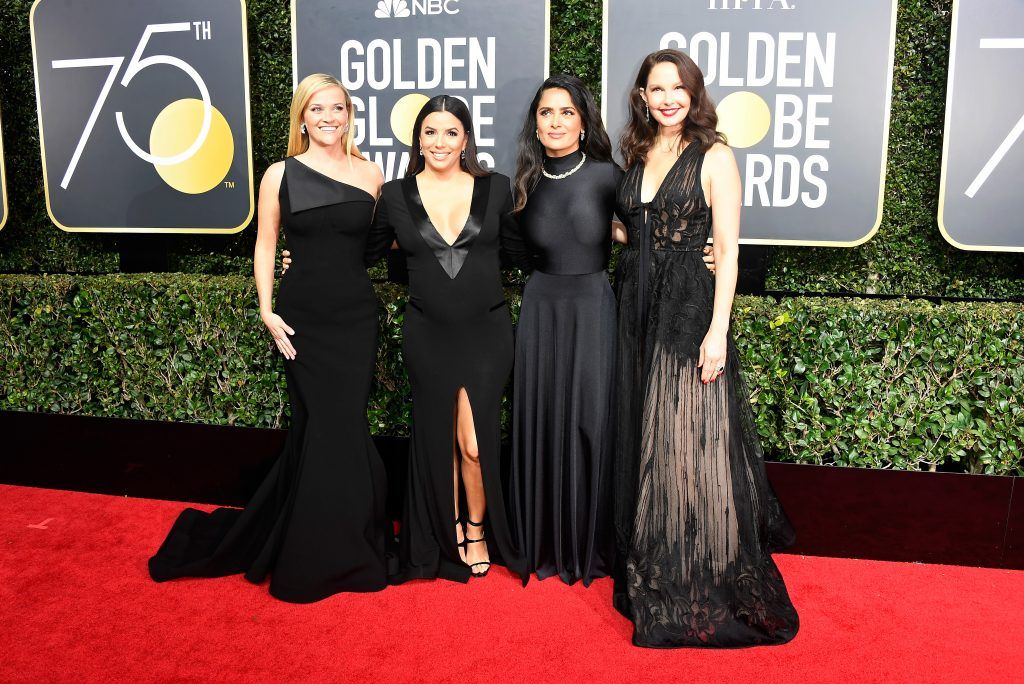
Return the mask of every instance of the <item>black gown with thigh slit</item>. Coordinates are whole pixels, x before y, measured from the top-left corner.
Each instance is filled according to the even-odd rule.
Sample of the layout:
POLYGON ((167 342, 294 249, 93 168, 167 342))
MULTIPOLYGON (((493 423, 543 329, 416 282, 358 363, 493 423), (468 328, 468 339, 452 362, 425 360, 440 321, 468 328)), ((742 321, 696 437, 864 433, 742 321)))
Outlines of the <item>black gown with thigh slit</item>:
POLYGON ((386 474, 368 431, 366 408, 374 368, 377 328, 377 299, 363 264, 364 247, 374 207, 372 194, 319 173, 293 158, 287 158, 280 193, 281 222, 295 261, 279 287, 275 311, 296 331, 291 339, 298 356, 285 364, 291 412, 291 426, 283 452, 245 509, 220 508, 208 514, 191 508, 182 512, 158 552, 149 561, 150 576, 158 582, 187 576, 212 577, 245 572, 246 579, 259 583, 270 574, 270 593, 281 600, 300 603, 316 601, 341 591, 375 591, 386 587, 386 474))
POLYGON ((532 254, 535 268, 524 289, 516 337, 513 403, 511 490, 514 532, 529 568, 541 579, 556 575, 569 584, 581 579, 585 585, 611 572, 613 555, 611 527, 610 467, 614 448, 613 387, 616 338, 616 302, 605 270, 609 261, 612 217, 621 170, 611 162, 584 161, 580 150, 564 157, 544 159, 545 170, 558 175, 582 166, 565 178, 541 178, 529 195, 527 205, 519 216, 519 225, 532 254))
POLYGON ((500 404, 513 362, 513 330, 500 278, 500 253, 503 248, 519 260, 524 252, 516 224, 510 215, 512 205, 509 178, 498 174, 475 178, 470 215, 464 228, 451 246, 444 240, 427 217, 414 175, 384 184, 367 246, 368 263, 380 258, 396 238, 408 262, 409 296, 404 316, 402 350, 411 385, 413 403, 406 503, 400 532, 399 569, 392 582, 423 578, 441 578, 465 582, 471 570, 460 558, 456 540, 453 478, 454 410, 459 390, 465 388, 472 410, 486 499, 485 534, 491 559, 522 575, 524 565, 514 544, 505 507, 500 468, 500 404))
POLYGON ((616 277, 619 310, 618 419, 615 468, 615 503, 618 562, 615 574, 615 606, 634 622, 633 644, 649 647, 733 647, 783 643, 795 637, 799 619, 771 553, 792 543, 795 534, 767 479, 760 444, 735 345, 729 336, 724 374, 705 386, 696 363, 713 316, 715 281, 701 258, 712 227, 712 211, 705 200, 700 179, 704 154, 697 143, 688 144, 649 203, 640 201, 644 164, 638 164, 627 171, 617 195, 617 212, 629 230, 628 248, 620 256, 616 277))

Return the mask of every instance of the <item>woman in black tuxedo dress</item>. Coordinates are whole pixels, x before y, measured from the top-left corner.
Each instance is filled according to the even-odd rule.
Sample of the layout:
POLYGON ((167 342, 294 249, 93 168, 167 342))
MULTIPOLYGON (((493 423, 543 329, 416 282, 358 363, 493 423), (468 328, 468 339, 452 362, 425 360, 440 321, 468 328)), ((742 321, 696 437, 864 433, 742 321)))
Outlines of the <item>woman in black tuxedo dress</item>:
POLYGON ((485 171, 477 162, 472 123, 467 106, 459 99, 441 94, 427 102, 415 120, 410 164, 405 176, 383 185, 367 247, 367 263, 378 260, 396 241, 408 261, 409 295, 403 326, 403 354, 412 387, 413 418, 406 506, 400 534, 400 571, 393 581, 437 577, 459 581, 488 573, 492 550, 511 571, 524 575, 524 565, 513 543, 501 485, 499 417, 501 398, 514 361, 512 326, 501 283, 500 255, 520 264, 526 257, 511 211, 512 198, 509 178, 485 171), (466 516, 460 515, 459 481, 465 494, 466 516))

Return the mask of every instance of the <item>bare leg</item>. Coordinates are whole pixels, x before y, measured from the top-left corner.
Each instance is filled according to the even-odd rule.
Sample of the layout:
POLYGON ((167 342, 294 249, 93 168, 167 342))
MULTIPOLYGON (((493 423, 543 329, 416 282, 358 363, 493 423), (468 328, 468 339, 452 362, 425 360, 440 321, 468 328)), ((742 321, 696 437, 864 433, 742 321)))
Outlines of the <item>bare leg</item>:
MULTIPOLYGON (((466 553, 466 549, 463 543, 465 539, 465 534, 463 525, 460 516, 459 477, 459 465, 460 461, 458 453, 457 434, 457 430, 453 429, 452 437, 453 473, 453 487, 456 542, 459 551, 460 557, 463 562, 467 562, 466 553)), ((458 399, 453 407, 453 425, 457 425, 458 413, 458 399)))
MULTIPOLYGON (((465 488, 468 508, 468 522, 483 523, 486 510, 486 500, 480 463, 480 457, 470 401, 465 388, 460 388, 456 405, 456 434, 458 447, 462 457, 461 462, 462 483, 465 488)), ((467 544, 466 558, 467 564, 482 563, 490 563, 486 542, 467 544)), ((467 541, 484 539, 483 527, 468 524, 465 532, 467 541)), ((483 574, 489 566, 480 565, 473 569, 479 574, 483 574)))

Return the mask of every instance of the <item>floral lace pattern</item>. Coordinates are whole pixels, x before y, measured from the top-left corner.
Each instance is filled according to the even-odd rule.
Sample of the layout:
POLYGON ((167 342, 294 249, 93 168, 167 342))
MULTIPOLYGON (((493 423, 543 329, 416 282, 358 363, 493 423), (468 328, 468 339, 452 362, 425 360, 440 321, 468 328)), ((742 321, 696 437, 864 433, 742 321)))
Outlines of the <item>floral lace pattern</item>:
POLYGON ((642 165, 627 171, 618 193, 618 214, 627 222, 631 243, 620 259, 616 276, 619 306, 618 411, 615 469, 615 535, 621 562, 615 572, 616 606, 634 621, 634 644, 653 647, 733 647, 787 642, 798 631, 798 617, 770 552, 793 542, 794 533, 768 482, 747 393, 733 342, 729 339, 725 373, 719 380, 704 386, 696 364, 701 344, 710 326, 714 299, 714 279, 703 264, 700 253, 711 229, 711 214, 698 182, 703 155, 691 145, 684 151, 653 200, 646 204, 639 202, 642 165))

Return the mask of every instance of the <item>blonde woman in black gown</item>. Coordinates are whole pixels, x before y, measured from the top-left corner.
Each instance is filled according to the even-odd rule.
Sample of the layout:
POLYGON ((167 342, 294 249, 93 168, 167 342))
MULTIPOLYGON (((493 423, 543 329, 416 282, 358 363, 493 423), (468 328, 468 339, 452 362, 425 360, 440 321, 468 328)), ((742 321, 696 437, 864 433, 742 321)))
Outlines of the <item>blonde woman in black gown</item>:
POLYGON ((393 582, 422 578, 442 578, 459 581, 487 574, 493 556, 519 575, 525 572, 510 531, 500 475, 500 402, 513 362, 512 326, 500 279, 500 254, 520 263, 525 255, 511 211, 512 199, 509 178, 485 171, 477 162, 472 123, 467 106, 455 97, 440 94, 427 102, 415 120, 410 164, 405 177, 383 185, 367 247, 367 262, 378 260, 396 240, 408 263, 409 295, 403 323, 403 355, 411 384, 413 400, 407 495, 400 535, 400 569, 393 582), (465 495, 466 509, 460 506, 460 488, 465 495))
POLYGON ((740 209, 740 180, 733 154, 716 131, 717 118, 699 69, 683 52, 662 49, 644 59, 630 95, 630 118, 620 144, 627 171, 618 191, 617 212, 628 228, 628 242, 617 268, 619 318, 618 385, 619 415, 615 470, 616 537, 621 561, 615 576, 615 606, 634 622, 634 644, 649 647, 733 647, 787 642, 798 632, 798 617, 770 552, 792 543, 793 531, 769 485, 736 350, 728 332, 736 280, 740 209), (717 274, 712 278, 699 257, 710 233, 713 237, 717 274))
POLYGON ((185 576, 209 577, 240 573, 256 584, 270 575, 270 594, 287 602, 312 602, 342 591, 375 591, 386 587, 385 546, 385 470, 368 432, 366 406, 374 367, 377 325, 377 301, 362 261, 375 200, 384 177, 376 165, 364 159, 352 143, 353 105, 339 81, 325 74, 313 74, 297 85, 291 108, 288 158, 269 167, 260 186, 257 242, 254 263, 261 317, 285 361, 292 422, 284 451, 244 510, 224 508, 208 513, 188 508, 181 514, 157 554, 148 562, 151 575, 157 582, 185 576), (273 306, 274 254, 280 228, 284 228, 295 263, 282 282, 273 306))

